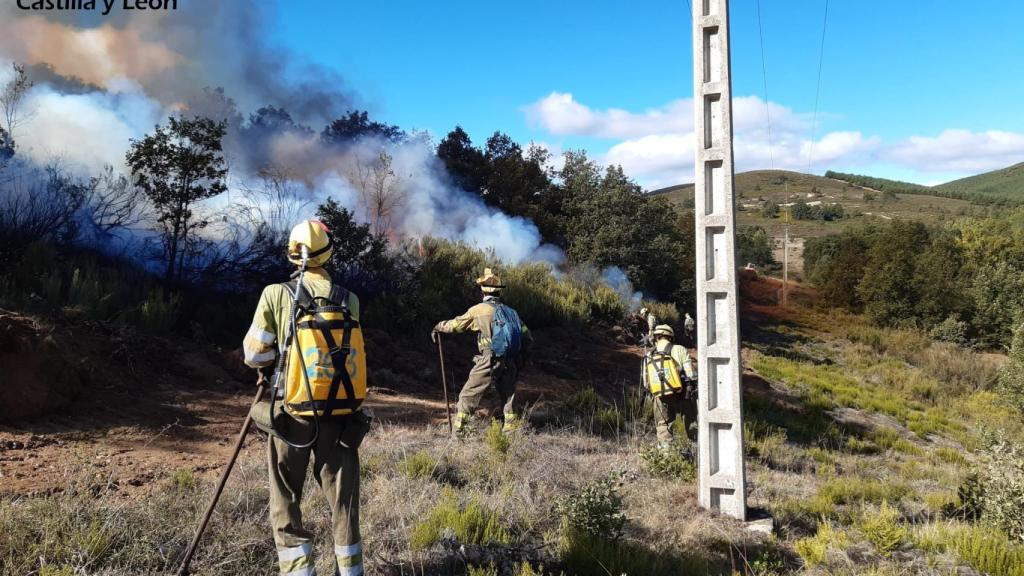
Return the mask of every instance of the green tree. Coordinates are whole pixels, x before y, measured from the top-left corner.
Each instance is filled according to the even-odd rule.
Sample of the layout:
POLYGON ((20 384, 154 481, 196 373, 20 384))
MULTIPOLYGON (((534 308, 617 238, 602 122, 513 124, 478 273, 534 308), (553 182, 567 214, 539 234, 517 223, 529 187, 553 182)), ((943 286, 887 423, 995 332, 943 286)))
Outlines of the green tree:
POLYGON ((366 111, 352 110, 346 115, 332 121, 321 133, 321 138, 325 143, 335 145, 345 145, 366 137, 377 137, 393 143, 405 141, 408 135, 396 125, 391 125, 371 120, 366 111))
POLYGON ((1001 370, 999 378, 999 385, 1000 393, 1020 411, 1024 413, 1024 322, 1015 328, 1009 355, 1009 361, 1001 370))
POLYGON ((771 219, 777 218, 781 212, 779 205, 775 201, 771 200, 767 200, 764 204, 761 211, 763 217, 771 219))
POLYGON ((963 251, 952 235, 939 233, 935 236, 929 246, 917 257, 914 276, 912 281, 917 291, 917 301, 915 305, 915 312, 925 326, 932 327, 954 314, 959 315, 966 307, 966 291, 959 273, 963 265, 963 251))
POLYGON ((400 258, 390 253, 386 236, 380 233, 375 234, 369 225, 356 222, 352 213, 329 197, 317 210, 317 216, 330 230, 334 248, 328 267, 335 280, 355 292, 366 301, 371 301, 382 294, 395 292, 408 281, 411 270, 405 266, 400 258))
POLYGON ((808 277, 819 289, 825 301, 830 305, 854 311, 860 310, 863 303, 856 288, 863 278, 867 261, 868 242, 864 234, 847 231, 840 235, 807 240, 804 253, 805 267, 808 277))
POLYGON ((179 280, 188 255, 197 243, 192 233, 208 225, 208 220, 194 217, 193 206, 195 202, 218 195, 227 189, 226 178, 228 171, 222 153, 222 143, 226 130, 226 123, 197 117, 191 119, 171 117, 168 126, 157 126, 155 132, 139 140, 132 140, 126 157, 135 185, 142 189, 156 210, 164 247, 165 269, 164 279, 168 282, 179 280))
POLYGON ((1019 324, 1024 318, 1024 271, 1006 262, 999 261, 982 265, 974 275, 969 291, 974 311, 972 323, 982 343, 994 346, 1005 346, 1009 344, 1012 336, 1013 327, 1019 324))
POLYGON ((872 320, 881 325, 891 326, 906 320, 915 319, 915 305, 919 297, 919 286, 915 285, 916 262, 917 256, 929 243, 928 229, 921 223, 897 220, 884 230, 868 250, 868 258, 864 276, 857 287, 858 293, 865 305, 865 311, 872 320))
POLYGON ((736 238, 736 246, 738 259, 737 264, 742 266, 750 263, 762 268, 770 268, 777 264, 774 255, 773 242, 763 227, 757 226, 744 226, 739 228, 736 238))
POLYGON ((800 199, 791 206, 790 213, 793 219, 798 220, 810 220, 815 219, 814 209, 803 200, 800 199))
POLYGON ((438 157, 443 163, 456 185, 465 190, 479 195, 487 178, 488 165, 484 153, 474 146, 469 136, 460 125, 447 134, 438 145, 436 153, 438 157))

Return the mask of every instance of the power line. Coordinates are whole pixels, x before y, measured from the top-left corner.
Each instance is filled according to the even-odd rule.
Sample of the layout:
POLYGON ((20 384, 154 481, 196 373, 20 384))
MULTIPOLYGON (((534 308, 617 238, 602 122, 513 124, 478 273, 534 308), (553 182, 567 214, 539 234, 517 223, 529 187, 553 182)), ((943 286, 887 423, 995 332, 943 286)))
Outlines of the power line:
POLYGON ((827 27, 829 0, 825 0, 825 7, 820 46, 817 83, 814 112, 812 123, 811 139, 810 143, 808 159, 808 172, 810 172, 813 160, 813 156, 814 140, 816 136, 817 119, 823 63, 823 54, 827 27))
POLYGON ((764 37, 762 25, 761 10, 761 5, 760 0, 756 0, 757 14, 760 44, 763 80, 765 100, 765 105, 768 133, 768 137, 770 160, 770 168, 774 170, 774 160, 772 134, 771 119, 769 102, 765 52, 764 47, 764 37))

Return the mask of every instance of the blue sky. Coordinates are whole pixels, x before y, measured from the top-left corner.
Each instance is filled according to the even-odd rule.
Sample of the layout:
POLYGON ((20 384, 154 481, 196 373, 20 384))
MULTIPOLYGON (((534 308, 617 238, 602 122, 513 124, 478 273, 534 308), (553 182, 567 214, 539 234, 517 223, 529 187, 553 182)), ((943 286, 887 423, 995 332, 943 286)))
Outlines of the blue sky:
MULTIPOLYGON (((441 135, 460 123, 477 143, 498 129, 523 142, 541 141, 556 151, 582 146, 602 161, 619 161, 643 183, 654 186, 689 177, 692 146, 687 147, 687 119, 679 117, 676 129, 660 128, 658 118, 644 117, 646 111, 663 110, 668 116, 689 114, 685 99, 692 95, 690 17, 686 1, 440 2, 336 2, 326 1, 279 4, 278 42, 343 74, 370 110, 383 120, 441 135), (607 130, 608 109, 622 110, 621 123, 641 125, 607 130), (537 105, 555 92, 561 97, 537 105)), ((933 183, 1024 160, 1024 76, 1020 72, 1024 48, 1019 24, 1024 20, 1024 3, 981 0, 969 3, 940 0, 868 1, 830 0, 817 128, 813 171, 840 169, 933 183)), ((768 148, 756 0, 731 2, 734 96, 757 96, 744 104, 749 121, 737 128, 738 169, 779 166, 806 170, 825 0, 760 0, 769 101, 781 107, 773 116, 773 147, 768 148)))

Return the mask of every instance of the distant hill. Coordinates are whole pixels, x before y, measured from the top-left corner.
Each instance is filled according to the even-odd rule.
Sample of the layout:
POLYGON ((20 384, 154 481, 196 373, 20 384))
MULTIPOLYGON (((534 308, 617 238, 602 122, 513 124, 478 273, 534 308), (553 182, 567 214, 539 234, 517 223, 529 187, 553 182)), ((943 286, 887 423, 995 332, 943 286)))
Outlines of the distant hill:
MULTIPOLYGON (((755 225, 764 227, 772 237, 779 238, 788 223, 791 236, 813 237, 837 232, 846 226, 872 220, 910 219, 934 223, 964 215, 985 213, 986 209, 961 199, 935 196, 928 187, 913 184, 873 179, 870 186, 833 178, 782 170, 760 170, 736 174, 737 210, 737 222, 743 226, 755 225), (786 220, 785 207, 800 200, 812 205, 841 204, 846 217, 833 221, 811 220, 786 220), (762 213, 762 209, 769 202, 783 206, 781 217, 769 218, 762 213)), ((681 184, 652 191, 650 194, 664 196, 679 208, 686 209, 693 207, 694 184, 681 184)))
POLYGON ((936 190, 956 194, 989 196, 999 198, 1005 198, 1018 203, 1024 203, 1024 162, 1009 167, 949 182, 935 187, 936 190))
POLYGON ((918 194, 960 199, 983 205, 1013 205, 1024 204, 1024 162, 1010 167, 977 175, 932 187, 911 183, 867 176, 829 171, 825 173, 827 177, 878 190, 902 194, 918 194))

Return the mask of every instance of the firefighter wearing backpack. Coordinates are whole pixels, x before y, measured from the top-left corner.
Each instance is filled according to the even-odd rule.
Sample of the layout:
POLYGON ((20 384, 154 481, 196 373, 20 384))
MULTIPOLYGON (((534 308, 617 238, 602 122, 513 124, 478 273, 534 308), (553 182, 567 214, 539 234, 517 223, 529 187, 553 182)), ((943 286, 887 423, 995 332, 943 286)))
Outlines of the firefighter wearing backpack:
POLYGON ((460 436, 468 430, 467 425, 489 387, 494 388, 503 407, 503 431, 510 432, 521 427, 521 418, 515 410, 514 403, 516 380, 532 341, 532 337, 514 309, 501 302, 501 292, 504 287, 497 275, 488 267, 477 281, 483 295, 483 301, 456 318, 438 323, 433 329, 432 338, 436 343, 439 333, 461 333, 472 331, 477 333, 478 354, 474 358, 474 364, 459 396, 456 416, 453 423, 455 433, 460 436))
POLYGON ((682 414, 687 435, 691 440, 696 440, 696 421, 697 417, 696 394, 696 373, 687 350, 682 346, 673 343, 674 331, 671 326, 663 324, 655 327, 652 333, 656 343, 644 359, 644 377, 646 390, 652 395, 658 442, 659 446, 663 448, 669 447, 673 440, 672 424, 678 414, 682 414))
POLYGON ((312 456, 314 477, 330 507, 335 556, 339 574, 356 576, 363 573, 361 541, 359 527, 359 469, 358 446, 369 426, 369 421, 358 409, 366 394, 365 362, 359 319, 359 300, 355 295, 334 284, 323 266, 330 258, 333 249, 328 228, 317 220, 304 221, 292 230, 288 245, 288 260, 299 268, 290 283, 269 285, 263 290, 250 328, 244 339, 245 363, 254 368, 265 368, 277 363, 274 405, 266 401, 266 411, 254 416, 260 428, 269 432, 268 461, 270 484, 270 520, 282 575, 315 576, 312 546, 314 536, 303 523, 301 504, 308 464, 312 456))

